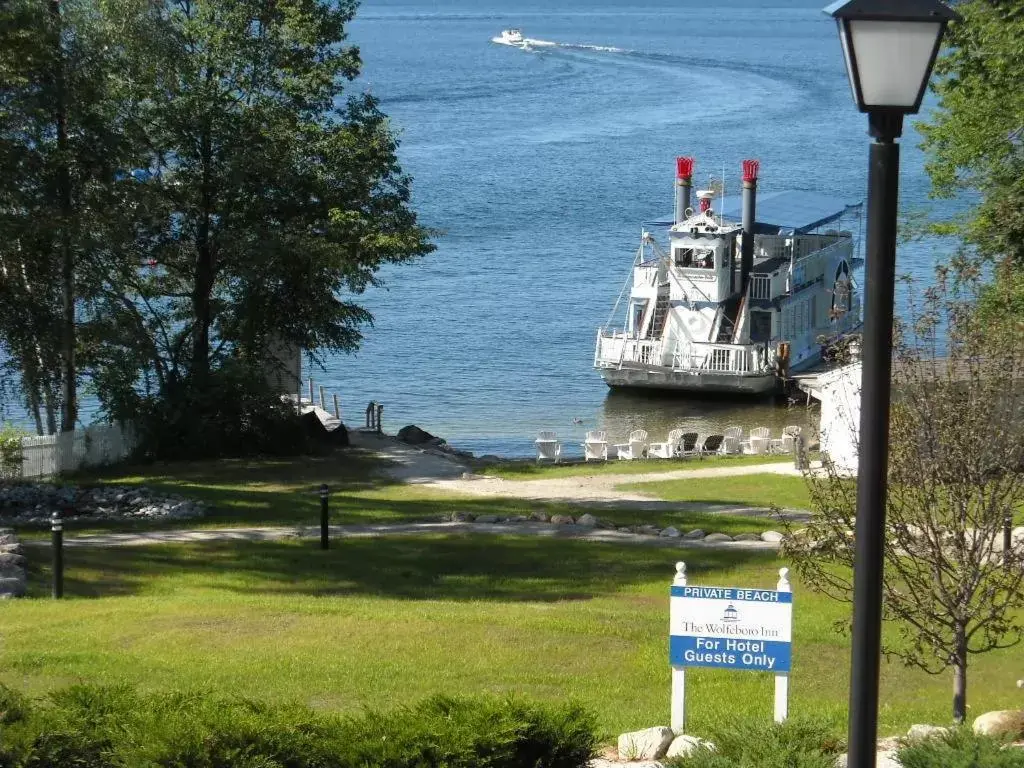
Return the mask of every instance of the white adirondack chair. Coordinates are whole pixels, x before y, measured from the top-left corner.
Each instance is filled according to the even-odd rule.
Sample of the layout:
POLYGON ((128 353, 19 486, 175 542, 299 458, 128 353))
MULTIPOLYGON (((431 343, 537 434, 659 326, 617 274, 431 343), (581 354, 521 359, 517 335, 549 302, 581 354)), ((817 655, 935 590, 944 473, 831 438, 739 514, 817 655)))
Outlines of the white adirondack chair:
POLYGON ((626 460, 631 460, 641 458, 646 454, 648 434, 645 430, 635 430, 630 433, 628 443, 616 445, 618 458, 626 460))
POLYGON ((538 437, 535 441, 537 452, 537 461, 548 460, 558 463, 560 459, 560 452, 561 446, 554 431, 540 431, 538 437))
POLYGON ((607 435, 606 431, 600 430, 587 431, 585 440, 582 446, 584 450, 584 455, 585 461, 596 460, 607 460, 608 456, 608 450, 607 435))
POLYGON ((797 437, 802 433, 802 427, 795 425, 791 425, 783 428, 781 440, 772 440, 773 448, 782 453, 792 453, 794 449, 797 437))
POLYGON ((727 455, 733 455, 742 453, 742 427, 736 426, 732 426, 725 429, 724 436, 721 452, 727 455))
POLYGON ((681 442, 683 433, 683 429, 674 429, 669 432, 665 442, 661 442, 651 443, 648 448, 648 455, 660 458, 672 458, 678 456, 681 451, 681 442))
POLYGON ((746 444, 749 453, 754 454, 767 454, 770 450, 771 444, 770 429, 765 427, 760 427, 751 430, 749 440, 746 444))

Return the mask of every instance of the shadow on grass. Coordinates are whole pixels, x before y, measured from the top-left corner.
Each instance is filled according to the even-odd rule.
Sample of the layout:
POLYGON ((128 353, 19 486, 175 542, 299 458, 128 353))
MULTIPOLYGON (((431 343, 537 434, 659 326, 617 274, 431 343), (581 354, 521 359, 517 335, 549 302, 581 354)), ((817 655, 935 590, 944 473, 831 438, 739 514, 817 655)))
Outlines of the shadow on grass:
MULTIPOLYGON (((567 540, 461 535, 334 540, 326 552, 310 541, 252 542, 210 542, 197 544, 104 548, 77 548, 65 550, 65 596, 70 597, 97 597, 127 595, 162 595, 183 590, 213 590, 249 595, 372 596, 418 600, 499 601, 540 601, 587 600, 644 584, 662 582, 668 589, 676 559, 685 558, 691 574, 731 568, 748 563, 774 561, 774 553, 746 551, 652 549, 567 540)), ((48 595, 51 573, 43 558, 33 558, 29 572, 31 596, 48 595)))

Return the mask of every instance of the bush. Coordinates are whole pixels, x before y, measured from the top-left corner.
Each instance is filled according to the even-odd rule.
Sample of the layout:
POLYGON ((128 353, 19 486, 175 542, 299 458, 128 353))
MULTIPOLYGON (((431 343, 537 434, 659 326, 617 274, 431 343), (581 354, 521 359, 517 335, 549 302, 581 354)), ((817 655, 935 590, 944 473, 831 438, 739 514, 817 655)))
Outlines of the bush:
POLYGON ((903 768, 1024 768, 1024 749, 1007 748, 1006 742, 994 738, 975 735, 969 728, 962 728, 952 732, 945 738, 928 740, 916 745, 905 746, 898 752, 898 758, 903 768))
POLYGON ((269 388, 261 372, 239 361, 233 361, 211 372, 202 388, 184 383, 155 397, 141 400, 129 416, 138 433, 140 458, 167 460, 197 459, 262 455, 298 455, 312 448, 293 406, 285 402, 269 388))
POLYGON ((714 751, 707 749, 698 750, 689 757, 669 759, 666 765, 690 768, 834 768, 836 755, 843 751, 843 742, 835 736, 830 726, 820 721, 791 717, 782 724, 762 720, 743 722, 713 729, 708 738, 715 746, 714 751))
POLYGON ((0 765, 4 768, 106 768, 176 766, 195 768, 536 768, 584 768, 595 749, 591 717, 575 706, 544 708, 514 700, 437 697, 390 713, 367 712, 355 718, 319 713, 304 707, 277 706, 192 693, 143 696, 130 689, 75 686, 34 704, 18 727, 0 729, 0 765))
POLYGON ((22 474, 23 454, 21 441, 28 433, 8 425, 4 425, 0 430, 0 480, 20 478, 22 474))

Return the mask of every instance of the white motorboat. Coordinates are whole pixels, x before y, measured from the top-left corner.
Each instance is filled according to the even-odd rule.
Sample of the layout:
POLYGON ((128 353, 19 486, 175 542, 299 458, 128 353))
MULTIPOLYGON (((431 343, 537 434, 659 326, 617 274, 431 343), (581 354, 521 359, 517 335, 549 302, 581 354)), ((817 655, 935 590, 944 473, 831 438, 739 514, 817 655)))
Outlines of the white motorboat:
POLYGON ((744 394, 761 394, 780 390, 790 374, 818 363, 824 346, 860 328, 860 301, 852 273, 860 264, 852 232, 843 224, 859 217, 860 204, 802 191, 768 192, 755 201, 759 163, 745 160, 742 196, 719 197, 712 191, 698 191, 699 212, 689 208, 693 159, 678 158, 675 215, 646 225, 668 237, 664 249, 651 231, 644 231, 630 278, 616 307, 626 305, 621 324, 610 323, 598 330, 594 364, 610 387, 744 394))
POLYGON ((504 29, 499 36, 492 39, 492 42, 517 47, 525 47, 527 43, 520 29, 516 28, 504 29))

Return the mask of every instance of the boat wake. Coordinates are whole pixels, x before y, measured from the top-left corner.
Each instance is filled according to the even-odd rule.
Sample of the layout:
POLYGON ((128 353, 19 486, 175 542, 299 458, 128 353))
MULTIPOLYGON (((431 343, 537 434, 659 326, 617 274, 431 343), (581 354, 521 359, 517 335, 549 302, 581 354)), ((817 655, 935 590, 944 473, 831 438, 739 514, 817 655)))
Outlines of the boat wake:
POLYGON ((556 48, 574 50, 583 50, 612 53, 631 53, 631 51, 613 46, 605 46, 585 44, 564 43, 539 39, 525 38, 520 42, 513 42, 501 37, 493 37, 491 42, 525 50, 544 48, 556 48))

